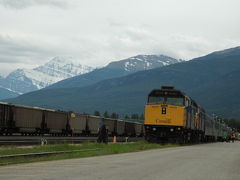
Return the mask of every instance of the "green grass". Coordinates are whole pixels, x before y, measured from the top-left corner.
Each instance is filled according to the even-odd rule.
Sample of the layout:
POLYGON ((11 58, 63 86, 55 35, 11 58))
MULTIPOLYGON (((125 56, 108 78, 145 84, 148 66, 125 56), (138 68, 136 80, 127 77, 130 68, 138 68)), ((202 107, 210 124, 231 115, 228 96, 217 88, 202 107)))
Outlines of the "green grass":
POLYGON ((79 158, 95 156, 111 154, 114 154, 139 151, 160 148, 175 147, 179 145, 173 145, 169 144, 165 145, 155 144, 151 144, 144 141, 141 142, 127 143, 110 144, 106 145, 107 144, 89 143, 84 143, 80 145, 61 144, 51 145, 39 146, 35 146, 31 148, 4 147, 3 146, 0 150, 0 156, 5 155, 19 154, 30 153, 51 152, 56 151, 82 150, 87 149, 99 149, 96 151, 78 152, 53 155, 33 157, 21 157, 1 159, 0 166, 3 165, 34 162, 42 161, 57 160, 64 159, 79 158))

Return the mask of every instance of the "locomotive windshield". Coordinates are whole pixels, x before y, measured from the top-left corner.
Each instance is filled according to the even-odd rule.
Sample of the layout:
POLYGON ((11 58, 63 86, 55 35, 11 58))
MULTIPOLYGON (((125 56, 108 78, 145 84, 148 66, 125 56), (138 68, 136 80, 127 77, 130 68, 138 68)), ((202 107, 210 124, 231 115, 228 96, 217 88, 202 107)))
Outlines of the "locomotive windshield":
POLYGON ((184 97, 180 92, 176 91, 153 91, 149 94, 148 103, 149 104, 169 104, 173 105, 184 106, 184 97))

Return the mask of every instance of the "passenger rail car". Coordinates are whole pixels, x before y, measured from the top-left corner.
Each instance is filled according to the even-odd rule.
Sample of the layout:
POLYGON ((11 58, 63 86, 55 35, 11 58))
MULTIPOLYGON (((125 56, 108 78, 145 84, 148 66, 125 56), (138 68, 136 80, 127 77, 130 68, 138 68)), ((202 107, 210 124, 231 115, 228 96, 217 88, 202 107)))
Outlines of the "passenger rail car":
POLYGON ((35 107, 31 107, 16 105, 5 103, 0 103, 0 135, 9 135, 13 134, 30 135, 38 135, 47 134, 55 136, 97 136, 100 122, 103 121, 105 124, 108 131, 108 136, 143 136, 144 129, 142 124, 131 122, 126 122, 121 120, 109 118, 101 118, 101 117, 68 112, 57 111, 53 110, 35 107))
POLYGON ((147 105, 145 107, 145 119, 144 123, 146 136, 146 140, 150 141, 173 142, 184 143, 191 142, 210 141, 221 140, 224 133, 223 125, 207 115, 204 109, 197 104, 194 100, 189 97, 184 93, 178 90, 173 87, 163 87, 160 89, 156 89, 151 91, 148 97, 147 105))

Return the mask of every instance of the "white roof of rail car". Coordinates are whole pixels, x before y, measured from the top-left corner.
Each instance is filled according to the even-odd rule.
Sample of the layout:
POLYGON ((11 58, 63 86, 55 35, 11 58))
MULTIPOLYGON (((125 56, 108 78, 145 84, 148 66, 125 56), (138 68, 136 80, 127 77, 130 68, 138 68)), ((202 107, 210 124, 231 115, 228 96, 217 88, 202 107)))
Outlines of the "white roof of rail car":
POLYGON ((28 106, 24 105, 14 104, 6 102, 0 102, 0 104, 8 105, 12 106, 25 108, 29 109, 44 110, 55 112, 58 110, 56 110, 44 108, 33 106, 28 106))

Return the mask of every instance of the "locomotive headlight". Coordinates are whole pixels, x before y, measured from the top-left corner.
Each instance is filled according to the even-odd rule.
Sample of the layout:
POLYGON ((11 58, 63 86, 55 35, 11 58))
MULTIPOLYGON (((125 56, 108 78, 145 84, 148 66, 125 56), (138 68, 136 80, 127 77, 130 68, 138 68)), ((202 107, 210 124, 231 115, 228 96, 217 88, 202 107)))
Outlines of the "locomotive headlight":
POLYGON ((172 128, 169 130, 172 132, 175 130, 172 128))
POLYGON ((156 128, 154 126, 153 131, 156 131, 156 128))
POLYGON ((179 130, 181 130, 180 126, 178 129, 179 130))

